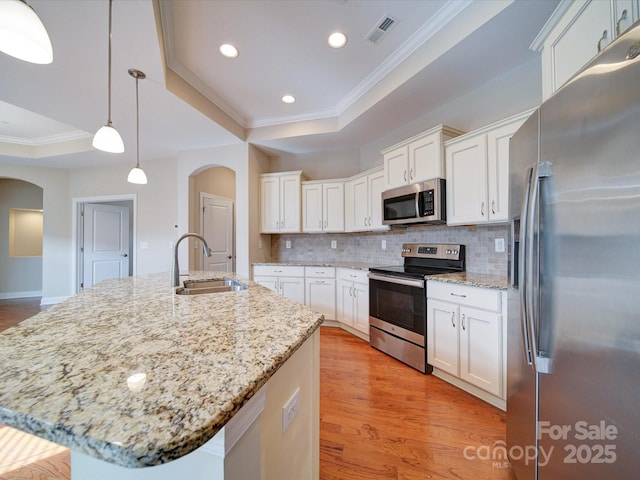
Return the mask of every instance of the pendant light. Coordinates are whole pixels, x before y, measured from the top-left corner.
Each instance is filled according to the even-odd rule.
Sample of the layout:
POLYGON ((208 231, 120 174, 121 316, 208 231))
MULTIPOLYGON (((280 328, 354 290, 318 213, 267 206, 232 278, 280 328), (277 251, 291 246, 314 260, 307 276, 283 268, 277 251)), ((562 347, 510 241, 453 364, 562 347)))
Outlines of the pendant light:
POLYGON ((136 155, 137 165, 130 172, 127 179, 128 183, 141 184, 147 184, 147 178, 144 172, 140 166, 139 157, 139 104, 138 81, 146 78, 146 74, 134 68, 128 70, 128 72, 136 81, 136 155))
POLYGON ((25 0, 2 0, 0 4, 0 51, 24 61, 39 64, 50 64, 53 60, 53 55, 51 41, 43 24, 31 6, 25 0))
POLYGON ((116 129, 112 126, 111 115, 111 50, 112 28, 112 0, 109 0, 109 30, 108 53, 108 123, 99 129, 94 136, 92 144, 96 149, 111 153, 120 153, 124 152, 124 144, 120 135, 116 129))

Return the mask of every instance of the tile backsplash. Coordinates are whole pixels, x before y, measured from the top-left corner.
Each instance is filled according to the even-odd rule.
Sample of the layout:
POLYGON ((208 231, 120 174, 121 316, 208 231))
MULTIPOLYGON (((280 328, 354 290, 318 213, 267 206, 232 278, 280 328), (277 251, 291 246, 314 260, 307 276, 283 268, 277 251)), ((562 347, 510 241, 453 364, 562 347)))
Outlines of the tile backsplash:
POLYGON ((507 275, 508 261, 508 225, 496 225, 494 226, 470 226, 458 227, 436 226, 416 226, 405 229, 394 229, 390 231, 330 234, 301 234, 273 235, 271 247, 272 261, 319 261, 358 262, 393 265, 402 263, 401 250, 403 243, 443 243, 462 244, 466 246, 467 271, 475 273, 507 275), (495 252, 495 242, 496 238, 504 238, 505 252, 495 252), (336 241, 336 249, 331 248, 332 241, 336 241), (382 249, 382 241, 386 241, 386 249, 382 249), (288 240, 291 244, 291 248, 285 248, 288 240))

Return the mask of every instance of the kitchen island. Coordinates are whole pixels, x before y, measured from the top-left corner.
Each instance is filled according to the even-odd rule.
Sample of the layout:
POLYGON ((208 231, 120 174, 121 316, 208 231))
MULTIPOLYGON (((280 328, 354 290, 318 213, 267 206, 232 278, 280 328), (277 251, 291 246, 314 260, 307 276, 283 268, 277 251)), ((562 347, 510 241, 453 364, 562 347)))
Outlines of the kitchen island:
MULTIPOLYGON (((261 478, 298 478, 318 478, 319 331, 323 316, 247 280, 248 290, 198 295, 176 295, 168 273, 103 281, 0 334, 0 422, 71 448, 73 478, 174 478, 179 472, 186 478, 261 478), (285 432, 282 419, 283 407, 297 394, 297 407, 285 432)), ((220 278, 210 272, 191 272, 188 279, 220 278)))

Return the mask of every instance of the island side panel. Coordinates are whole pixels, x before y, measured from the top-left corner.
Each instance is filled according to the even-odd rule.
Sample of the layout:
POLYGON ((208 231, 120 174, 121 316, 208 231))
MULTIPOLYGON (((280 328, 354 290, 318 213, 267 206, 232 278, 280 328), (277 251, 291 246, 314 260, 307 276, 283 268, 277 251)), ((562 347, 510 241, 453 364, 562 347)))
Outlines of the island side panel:
POLYGON ((319 400, 320 330, 318 329, 283 366, 273 376, 266 385, 267 391, 264 411, 260 417, 262 445, 262 480, 280 480, 284 479, 315 480, 319 479, 319 400), (298 387, 300 390, 299 411, 283 433, 283 408, 298 387))

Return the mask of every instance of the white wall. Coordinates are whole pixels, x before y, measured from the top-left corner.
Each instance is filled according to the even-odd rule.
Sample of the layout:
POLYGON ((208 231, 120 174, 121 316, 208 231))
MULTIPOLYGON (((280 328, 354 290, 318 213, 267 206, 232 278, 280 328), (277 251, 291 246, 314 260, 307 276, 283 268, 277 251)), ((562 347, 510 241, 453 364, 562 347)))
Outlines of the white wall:
POLYGON ((270 172, 279 172, 301 170, 308 175, 310 179, 317 180, 336 178, 345 178, 360 173, 360 152, 359 148, 351 148, 341 150, 317 152, 306 154, 282 154, 279 156, 271 158, 270 163, 270 172))
POLYGON ((0 177, 19 179, 38 185, 43 189, 44 230, 42 268, 42 303, 54 303, 71 294, 71 264, 69 258, 71 249, 70 234, 70 211, 68 197, 68 170, 32 167, 10 164, 0 162, 0 177))

